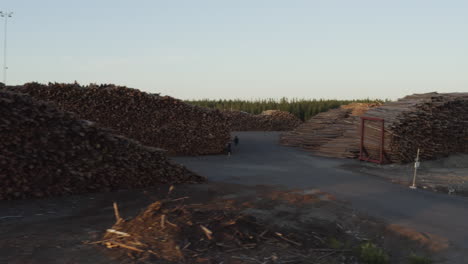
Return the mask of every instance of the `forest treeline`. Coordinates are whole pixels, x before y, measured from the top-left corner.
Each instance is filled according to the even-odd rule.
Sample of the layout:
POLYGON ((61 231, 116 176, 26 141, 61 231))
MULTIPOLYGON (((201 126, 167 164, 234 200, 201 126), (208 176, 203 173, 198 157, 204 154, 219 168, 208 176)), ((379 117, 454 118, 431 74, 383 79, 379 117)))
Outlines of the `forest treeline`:
POLYGON ((369 103, 376 102, 383 102, 383 100, 373 100, 369 99, 353 100, 337 100, 315 99, 291 99, 283 98, 279 100, 272 99, 252 100, 242 100, 238 99, 232 100, 211 100, 207 99, 197 100, 186 100, 187 103, 199 106, 224 110, 238 110, 254 114, 258 114, 265 110, 278 110, 287 111, 293 114, 302 120, 306 120, 319 113, 347 104, 355 102, 369 103))

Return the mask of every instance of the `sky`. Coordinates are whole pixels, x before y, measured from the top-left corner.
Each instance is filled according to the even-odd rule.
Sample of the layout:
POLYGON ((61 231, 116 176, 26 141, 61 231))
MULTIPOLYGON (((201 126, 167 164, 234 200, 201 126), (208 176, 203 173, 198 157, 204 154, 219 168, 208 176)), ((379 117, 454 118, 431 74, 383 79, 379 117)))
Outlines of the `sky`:
POLYGON ((463 0, 238 0, 18 0, 0 0, 0 10, 15 12, 8 22, 8 84, 21 84, 32 81, 46 82, 113 83, 184 99, 208 99, 308 98, 342 99, 375 98, 396 99, 412 93, 436 92, 468 92, 468 1, 463 0))

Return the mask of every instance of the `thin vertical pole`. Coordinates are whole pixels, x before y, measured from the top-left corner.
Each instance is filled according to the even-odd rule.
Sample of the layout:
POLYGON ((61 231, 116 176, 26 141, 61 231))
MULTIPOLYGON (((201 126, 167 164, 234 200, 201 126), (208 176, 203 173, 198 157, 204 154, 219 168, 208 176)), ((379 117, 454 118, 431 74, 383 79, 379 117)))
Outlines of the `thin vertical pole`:
POLYGON ((380 156, 380 163, 382 164, 384 161, 384 134, 385 130, 384 123, 386 121, 382 120, 381 127, 381 139, 380 156))
POLYGON ((6 12, 0 11, 0 16, 4 18, 5 19, 4 24, 4 52, 3 71, 3 82, 6 87, 7 83, 7 68, 8 70, 7 61, 7 39, 8 33, 7 35, 8 23, 8 18, 12 16, 13 13, 11 12, 6 12))
POLYGON ((420 150, 418 147, 417 152, 417 154, 414 167, 414 172, 412 185, 409 187, 412 189, 416 189, 416 185, 415 184, 416 182, 417 170, 419 166, 419 158, 420 150))
POLYGON ((363 118, 361 116, 361 132, 360 149, 360 160, 363 160, 363 151, 364 135, 364 122, 365 122, 363 118))
POLYGON ((3 82, 6 87, 7 83, 7 46, 7 30, 8 16, 8 12, 6 12, 5 16, 4 14, 5 19, 4 26, 4 57, 3 78, 3 82))

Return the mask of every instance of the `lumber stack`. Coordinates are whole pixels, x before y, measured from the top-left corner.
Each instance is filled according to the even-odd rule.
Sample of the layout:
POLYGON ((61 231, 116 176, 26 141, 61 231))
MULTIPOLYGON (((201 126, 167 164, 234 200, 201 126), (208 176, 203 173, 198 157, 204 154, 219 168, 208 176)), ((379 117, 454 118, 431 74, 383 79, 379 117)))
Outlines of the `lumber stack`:
POLYGON ((44 197, 91 192, 148 187, 160 183, 201 182, 203 178, 168 160, 162 150, 141 145, 135 141, 114 134, 109 130, 98 127, 90 122, 77 119, 73 114, 61 111, 51 104, 34 100, 30 96, 0 90, 0 196, 0 200, 34 197, 44 197))
POLYGON ((226 116, 230 123, 231 131, 288 131, 293 129, 300 125, 302 121, 292 114, 288 112, 276 110, 267 110, 258 115, 255 115, 248 113, 240 111, 225 111, 222 113, 226 116))
MULTIPOLYGON (((428 93, 424 94, 416 94, 405 97, 395 102, 391 102, 379 107, 368 111, 365 116, 381 118, 385 120, 385 142, 384 147, 386 159, 391 162, 409 162, 414 160, 418 147, 421 152, 421 159, 426 160, 446 156, 452 153, 459 152, 467 152, 468 148, 468 93, 428 93)), ((366 140, 368 148, 372 149, 378 146, 378 138, 377 133, 371 133, 371 137, 366 135, 366 140)), ((368 126, 366 122, 366 131, 372 132, 379 129, 370 121, 368 126)))
POLYGON ((169 154, 190 155, 217 154, 222 152, 230 137, 228 124, 226 119, 220 111, 190 105, 171 97, 145 93, 135 89, 112 85, 97 85, 81 86, 77 84, 66 84, 50 83, 46 85, 35 83, 29 83, 19 87, 11 88, 12 90, 26 93, 38 99, 52 102, 63 110, 75 113, 79 118, 96 122, 99 126, 114 129, 124 136, 138 141, 145 145, 166 149, 169 154))

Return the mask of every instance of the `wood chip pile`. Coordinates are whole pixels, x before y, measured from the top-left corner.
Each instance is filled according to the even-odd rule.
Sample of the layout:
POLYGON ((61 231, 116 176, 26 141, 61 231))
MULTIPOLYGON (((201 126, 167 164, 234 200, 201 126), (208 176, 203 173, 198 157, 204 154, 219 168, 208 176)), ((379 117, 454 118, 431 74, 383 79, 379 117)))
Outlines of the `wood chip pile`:
POLYGON ((378 106, 379 104, 353 103, 339 108, 320 113, 310 119, 292 131, 283 133, 280 138, 280 143, 287 146, 300 147, 307 151, 309 151, 316 155, 331 157, 350 158, 357 158, 359 154, 359 131, 358 133, 359 116, 371 108, 378 106))
POLYGON ((50 101, 63 110, 75 113, 81 119, 94 121, 100 126, 113 129, 125 136, 138 141, 145 145, 166 149, 170 154, 189 155, 217 154, 222 152, 230 137, 228 124, 226 119, 220 111, 189 105, 179 100, 166 96, 145 93, 135 89, 110 85, 100 85, 80 86, 76 84, 64 84, 50 83, 46 85, 35 83, 30 83, 20 87, 13 88, 14 90, 26 93, 38 99, 50 101))
POLYGON ((240 111, 225 111, 223 112, 230 122, 231 126, 231 131, 288 131, 293 129, 300 125, 302 121, 292 114, 288 112, 276 110, 267 110, 258 115, 255 115, 248 113, 240 111))
MULTIPOLYGON (((385 154, 387 161, 394 162, 409 162, 414 161, 418 147, 420 148, 422 160, 427 160, 446 156, 452 153, 461 152, 468 152, 468 93, 427 93, 407 96, 395 102, 391 102, 379 107, 369 110, 364 116, 383 118, 385 121, 385 154)), ((379 146, 378 141, 377 133, 370 133, 371 137, 366 137, 367 147, 371 151, 379 146)), ((378 130, 375 125, 370 122, 366 127, 367 131, 378 130)))
MULTIPOLYGON (((394 102, 390 102, 377 107, 372 106, 368 109, 355 111, 346 106, 323 113, 317 115, 293 131, 281 135, 281 143, 288 146, 301 147, 318 155, 334 157, 358 158, 360 143, 360 116, 381 118, 385 120, 384 157, 384 162, 394 162, 401 163, 414 161, 418 147, 421 152, 421 159, 425 160, 443 157, 453 153, 468 152, 468 93, 448 93, 444 94, 432 93, 411 95, 394 102), (353 112, 358 115, 353 117, 353 112)), ((373 121, 365 121, 365 149, 375 160, 379 154, 381 132, 380 123, 373 121)))
POLYGON ((73 114, 61 111, 51 104, 35 100, 26 95, 7 92, 3 90, 0 94, 0 182, 0 200, 17 199, 32 197, 46 197, 82 193, 146 187, 160 183, 201 182, 204 178, 194 174, 183 167, 168 160, 162 150, 143 146, 136 142, 113 134, 108 130, 97 127, 90 122, 76 119, 73 114))

